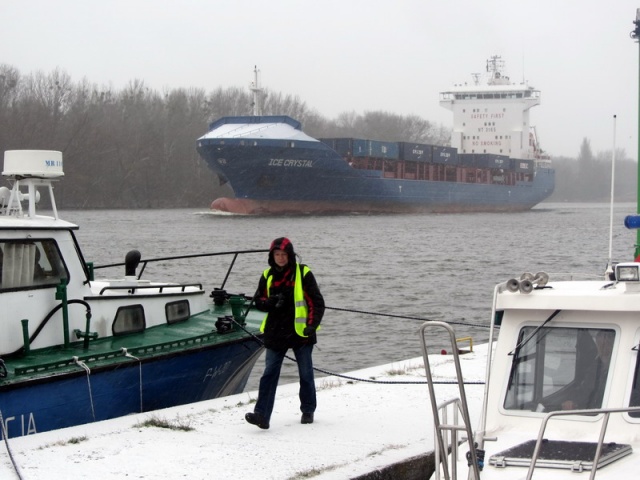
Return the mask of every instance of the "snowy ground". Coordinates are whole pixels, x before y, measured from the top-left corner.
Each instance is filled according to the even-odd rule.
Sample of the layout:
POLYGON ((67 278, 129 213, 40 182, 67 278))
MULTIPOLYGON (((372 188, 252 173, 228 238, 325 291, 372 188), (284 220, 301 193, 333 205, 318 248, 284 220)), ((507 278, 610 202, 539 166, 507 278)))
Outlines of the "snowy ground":
MULTIPOLYGON (((431 411, 426 384, 397 385, 350 381, 333 377, 317 378, 318 408, 313 425, 301 425, 296 383, 280 386, 269 430, 262 430, 245 422, 244 413, 252 411, 257 392, 248 392, 219 399, 60 430, 12 439, 0 446, 0 478, 4 480, 111 479, 280 479, 313 478, 322 480, 350 478, 405 459, 433 450, 431 411), (183 430, 140 425, 149 419, 165 421, 171 425, 191 429, 183 430), (12 463, 9 450, 18 468, 17 473, 12 463)), ((396 363, 349 373, 353 377, 393 382, 426 380, 421 357, 396 363)), ((484 351, 481 346, 473 353, 462 356, 462 370, 466 381, 484 381, 484 351)), ((483 386, 469 384, 466 390, 474 429, 480 411, 483 386)), ((439 356, 434 359, 436 380, 450 376, 452 356, 439 356)), ((457 387, 442 384, 437 390, 438 402, 457 395, 457 387)), ((260 361, 256 368, 263 369, 260 361)))

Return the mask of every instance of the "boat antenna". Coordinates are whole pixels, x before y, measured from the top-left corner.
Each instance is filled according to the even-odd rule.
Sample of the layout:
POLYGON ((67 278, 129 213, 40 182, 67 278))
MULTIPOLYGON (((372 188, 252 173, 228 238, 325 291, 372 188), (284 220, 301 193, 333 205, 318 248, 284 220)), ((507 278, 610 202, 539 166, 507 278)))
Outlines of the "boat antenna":
POLYGON ((615 166, 616 144, 616 114, 613 117, 613 149, 611 159, 611 189, 610 208, 610 231, 608 261, 604 278, 609 279, 613 278, 612 257, 613 224, 613 216, 614 194, 615 189, 614 185, 615 179, 615 166))
MULTIPOLYGON (((636 11, 636 18, 634 22, 634 30, 631 31, 630 36, 635 42, 640 44, 640 7, 636 11)), ((637 232, 637 234, 634 255, 634 259, 638 259, 640 255, 640 228, 637 232)), ((637 213, 640 214, 640 191, 637 194, 637 213)), ((638 158, 640 163, 640 134, 638 137, 638 158)), ((638 175, 638 188, 640 189, 640 165, 639 163, 637 177, 638 175)), ((640 94, 639 97, 639 106, 638 110, 639 120, 639 127, 640 125, 640 94)))

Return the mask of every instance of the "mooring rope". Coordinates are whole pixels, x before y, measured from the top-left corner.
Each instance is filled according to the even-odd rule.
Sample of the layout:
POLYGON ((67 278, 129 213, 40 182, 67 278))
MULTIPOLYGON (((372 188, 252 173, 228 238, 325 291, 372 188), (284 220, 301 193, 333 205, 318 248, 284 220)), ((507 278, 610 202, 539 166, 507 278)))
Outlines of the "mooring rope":
POLYGON ((11 462, 18 478, 21 480, 23 480, 21 473, 17 464, 13 456, 8 440, 8 433, 6 432, 6 428, 3 416, 0 410, 0 428, 3 440, 11 462))
MULTIPOLYGON (((369 315, 403 319, 420 321, 425 322, 435 321, 434 319, 404 315, 390 314, 353 309, 349 309, 336 307, 332 307, 326 306, 325 309, 353 313, 357 313, 369 315)), ((447 323, 454 325, 461 325, 470 327, 485 328, 490 328, 490 326, 482 324, 475 324, 457 321, 448 321, 447 323)), ((494 327, 499 328, 497 325, 494 327)))
POLYGON ((92 395, 92 390, 90 380, 90 376, 91 372, 89 367, 76 356, 74 355, 73 360, 77 365, 81 367, 86 371, 90 403, 92 412, 93 420, 94 421, 96 420, 93 400, 92 395))
POLYGON ((143 412, 143 393, 142 370, 142 365, 141 360, 137 357, 129 353, 126 348, 122 347, 121 351, 125 357, 131 358, 139 362, 139 385, 140 407, 140 412, 143 412))
MULTIPOLYGON (((415 381, 390 381, 360 378, 337 373, 314 366, 312 370, 332 376, 353 381, 378 384, 404 385, 421 384, 427 384, 430 382, 417 380, 415 381)), ((258 337, 249 331, 232 317, 230 317, 233 323, 249 335, 258 343, 264 348, 264 343, 261 338, 258 337)), ((464 381, 464 385, 484 385, 485 381, 464 381)), ((459 382, 453 380, 441 381, 434 381, 433 384, 456 384, 459 382)), ((296 363, 298 362, 295 358, 285 354, 285 358, 296 363)))

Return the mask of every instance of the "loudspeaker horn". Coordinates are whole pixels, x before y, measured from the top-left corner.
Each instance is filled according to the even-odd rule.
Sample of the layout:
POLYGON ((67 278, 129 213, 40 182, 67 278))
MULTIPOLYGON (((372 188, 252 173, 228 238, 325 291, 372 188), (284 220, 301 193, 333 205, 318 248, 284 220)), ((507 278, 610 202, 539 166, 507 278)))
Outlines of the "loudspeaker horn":
POLYGON ((533 288, 533 284, 530 280, 524 279, 526 280, 521 280, 519 283, 519 289, 521 293, 527 294, 532 292, 533 288))
POLYGON ((518 279, 517 281, 514 277, 506 282, 506 286, 507 290, 514 293, 520 290, 518 279))

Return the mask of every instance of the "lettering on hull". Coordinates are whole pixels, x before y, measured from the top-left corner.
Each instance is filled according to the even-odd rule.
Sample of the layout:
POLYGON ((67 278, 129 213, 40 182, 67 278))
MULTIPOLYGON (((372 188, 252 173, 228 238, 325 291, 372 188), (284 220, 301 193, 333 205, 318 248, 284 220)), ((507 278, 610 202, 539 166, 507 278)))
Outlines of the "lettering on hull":
POLYGON ((31 411, 28 415, 27 421, 25 423, 25 415, 20 415, 18 419, 14 416, 9 417, 5 418, 5 422, 4 426, 5 432, 9 432, 10 427, 10 423, 18 421, 20 425, 21 431, 21 436, 23 436, 37 433, 34 415, 31 411))
POLYGON ((309 168, 313 166, 313 160, 283 159, 270 159, 268 165, 276 167, 298 167, 309 168))
POLYGON ((203 383, 225 373, 229 369, 231 365, 231 361, 228 361, 223 364, 208 369, 203 379, 203 383))

